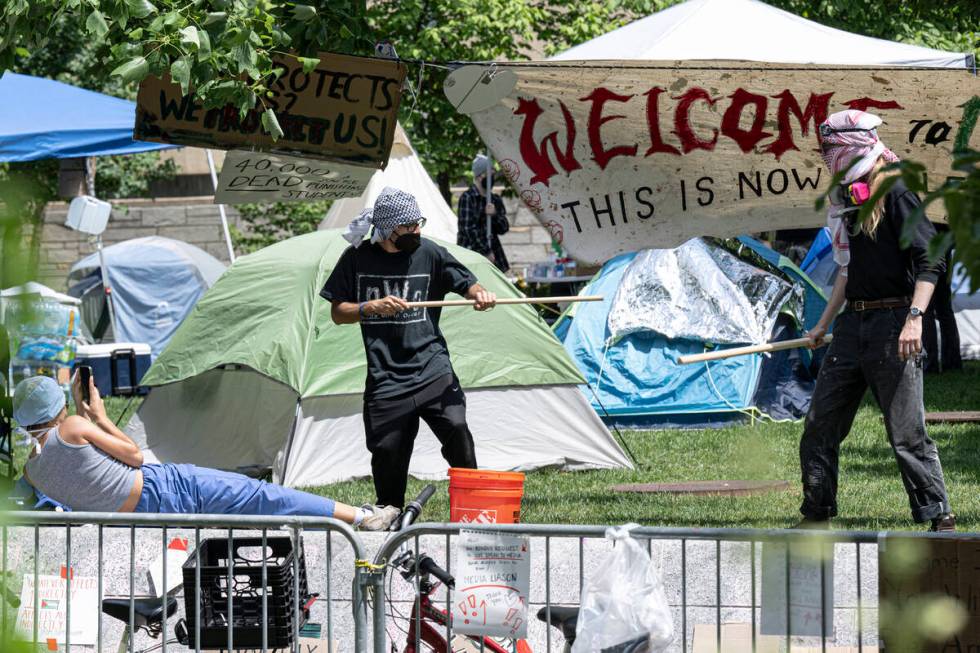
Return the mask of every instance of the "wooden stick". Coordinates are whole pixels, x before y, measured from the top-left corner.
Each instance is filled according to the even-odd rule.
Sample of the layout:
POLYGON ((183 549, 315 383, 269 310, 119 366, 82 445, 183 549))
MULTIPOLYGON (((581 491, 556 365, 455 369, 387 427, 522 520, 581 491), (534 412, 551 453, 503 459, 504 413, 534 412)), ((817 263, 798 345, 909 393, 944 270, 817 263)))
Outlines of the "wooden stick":
MULTIPOLYGON (((601 301, 605 298, 602 296, 559 296, 555 297, 535 297, 513 298, 497 298, 496 305, 529 304, 551 304, 563 302, 578 302, 601 301)), ((448 307, 463 306, 471 306, 475 304, 475 300, 462 299, 461 300, 424 301, 407 303, 408 308, 448 307)))
MULTIPOLYGON (((680 356, 678 360, 682 364, 687 364, 706 361, 724 359, 737 356, 755 353, 772 352, 802 347, 808 347, 810 343, 809 337, 795 339, 713 351, 704 353, 680 356)), ((832 334, 825 335, 821 346, 832 342, 832 334)))

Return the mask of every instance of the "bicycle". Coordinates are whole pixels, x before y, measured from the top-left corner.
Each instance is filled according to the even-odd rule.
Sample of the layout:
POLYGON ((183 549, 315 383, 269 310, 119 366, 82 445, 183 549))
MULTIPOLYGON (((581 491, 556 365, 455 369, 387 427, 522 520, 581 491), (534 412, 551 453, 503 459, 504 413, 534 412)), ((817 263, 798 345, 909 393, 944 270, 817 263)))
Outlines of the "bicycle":
MULTIPOLYGON (((485 651, 491 653, 533 653, 525 640, 505 640, 505 644, 492 637, 476 635, 457 635, 451 642, 446 639, 447 625, 451 624, 451 615, 445 610, 438 607, 432 597, 438 588, 443 585, 451 591, 455 586, 455 579, 450 573, 440 567, 432 558, 421 551, 417 554, 406 548, 387 565, 411 583, 417 579, 418 595, 408 619, 409 623, 403 653, 419 653, 422 643, 435 653, 451 653, 462 650, 485 651)), ((397 531, 409 527, 421 513, 425 504, 435 492, 434 486, 428 484, 415 500, 411 501, 390 530, 397 531)), ((391 611, 387 616, 404 619, 404 615, 398 612, 390 596, 393 573, 389 577, 389 590, 385 596, 391 611)))

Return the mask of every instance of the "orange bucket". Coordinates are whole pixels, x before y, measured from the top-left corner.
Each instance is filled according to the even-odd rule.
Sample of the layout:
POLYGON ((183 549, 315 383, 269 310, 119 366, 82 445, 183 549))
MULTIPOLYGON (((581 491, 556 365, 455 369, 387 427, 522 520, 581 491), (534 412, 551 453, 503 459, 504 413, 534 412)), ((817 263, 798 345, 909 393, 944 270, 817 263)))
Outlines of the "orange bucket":
POLYGON ((524 473, 458 468, 449 468, 450 521, 454 522, 469 523, 518 523, 520 519, 521 502, 523 494, 524 473))

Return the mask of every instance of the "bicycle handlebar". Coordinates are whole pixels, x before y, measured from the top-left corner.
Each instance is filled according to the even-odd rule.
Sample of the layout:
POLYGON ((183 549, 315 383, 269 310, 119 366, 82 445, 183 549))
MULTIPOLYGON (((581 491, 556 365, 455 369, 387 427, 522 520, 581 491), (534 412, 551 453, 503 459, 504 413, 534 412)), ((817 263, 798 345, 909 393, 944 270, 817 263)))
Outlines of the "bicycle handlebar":
POLYGON ((424 506, 427 502, 434 494, 436 490, 434 485, 428 484, 422 490, 416 498, 408 503, 398 518, 389 526, 389 531, 398 531, 406 528, 412 524, 418 517, 421 513, 424 506))
POLYGON ((436 564, 432 558, 426 555, 419 556, 417 564, 419 571, 433 575, 441 581, 447 586, 451 588, 455 588, 455 580, 453 576, 436 564))

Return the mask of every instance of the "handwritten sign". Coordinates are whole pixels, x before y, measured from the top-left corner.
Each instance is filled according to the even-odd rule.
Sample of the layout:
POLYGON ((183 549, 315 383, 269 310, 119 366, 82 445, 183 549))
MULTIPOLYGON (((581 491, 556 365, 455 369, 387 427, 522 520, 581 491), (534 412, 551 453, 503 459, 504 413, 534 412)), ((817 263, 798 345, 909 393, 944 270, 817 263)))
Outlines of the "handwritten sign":
POLYGON ((179 86, 168 78, 149 77, 141 83, 138 95, 134 139, 139 140, 224 149, 243 146, 269 148, 287 152, 305 153, 380 168, 385 167, 391 147, 406 65, 393 61, 320 52, 320 64, 307 74, 300 62, 293 56, 281 56, 274 60, 281 73, 270 86, 271 95, 243 116, 237 107, 227 105, 221 108, 205 109, 192 92, 184 97, 179 86), (262 126, 260 118, 265 106, 275 110, 283 135, 275 142, 262 126))
POLYGON ((529 538, 501 533, 462 530, 458 539, 457 550, 459 569, 456 575, 456 589, 453 599, 452 617, 454 630, 461 634, 525 638, 527 630, 527 607, 530 571, 529 538))
MULTIPOLYGON (((889 535, 879 546, 879 603, 889 605, 895 612, 902 611, 908 602, 938 596, 947 596, 956 599, 965 610, 966 622, 963 628, 945 641, 923 641, 920 646, 923 653, 954 651, 980 651, 980 545, 978 541, 950 539, 926 540, 889 535), (903 555, 905 564, 896 566, 887 556, 900 555, 903 550, 917 555, 903 555)), ((896 631, 882 629, 887 651, 900 648, 888 643, 891 637, 903 635, 900 628, 896 631)))
POLYGON ((767 635, 820 636, 822 631, 828 639, 833 637, 833 607, 834 603, 833 558, 833 544, 802 542, 790 544, 787 562, 787 546, 783 543, 764 543, 762 547, 762 558, 761 633, 767 635), (787 629, 787 601, 789 605, 789 629, 787 629), (787 585, 787 568, 789 572, 789 581, 787 585))
MULTIPOLYGON (((757 231, 822 225, 826 214, 815 211, 814 202, 831 181, 817 147, 816 127, 831 113, 850 108, 868 110, 884 118, 880 138, 898 155, 926 165, 930 180, 943 180, 950 174, 953 148, 980 147, 980 80, 968 71, 951 69, 903 70, 702 61, 696 62, 573 62, 507 65, 517 76, 517 83, 497 104, 469 115, 506 176, 526 205, 575 258, 598 264, 620 253, 648 247, 674 247, 695 236, 727 237, 757 231)), ((448 77, 446 85, 454 89, 465 82, 464 68, 448 77)))
MULTIPOLYGON (((59 644, 66 643, 66 626, 68 606, 66 590, 66 579, 55 575, 38 575, 38 596, 40 607, 38 611, 38 642, 54 641, 59 644)), ((71 645, 92 646, 96 645, 99 610, 97 577, 73 576, 71 580, 71 645)), ((17 639, 31 641, 33 636, 35 606, 34 601, 34 574, 24 574, 16 625, 17 639)))
POLYGON ((370 167, 346 165, 338 163, 274 154, 240 151, 235 150, 226 155, 215 194, 215 203, 273 202, 326 200, 360 196, 376 170, 370 167))

